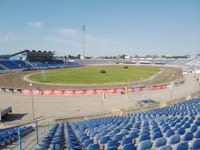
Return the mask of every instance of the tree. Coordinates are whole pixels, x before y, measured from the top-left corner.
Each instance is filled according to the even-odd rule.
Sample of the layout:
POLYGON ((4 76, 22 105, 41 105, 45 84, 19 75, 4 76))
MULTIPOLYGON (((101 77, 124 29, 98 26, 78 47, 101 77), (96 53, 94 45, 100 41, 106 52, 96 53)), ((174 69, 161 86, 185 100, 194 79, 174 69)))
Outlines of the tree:
POLYGON ((125 59, 125 56, 127 55, 124 54, 120 56, 120 59, 125 59))
POLYGON ((69 53, 68 58, 70 58, 71 60, 72 57, 69 53))
POLYGON ((81 55, 79 53, 76 58, 79 59, 81 58, 81 55))

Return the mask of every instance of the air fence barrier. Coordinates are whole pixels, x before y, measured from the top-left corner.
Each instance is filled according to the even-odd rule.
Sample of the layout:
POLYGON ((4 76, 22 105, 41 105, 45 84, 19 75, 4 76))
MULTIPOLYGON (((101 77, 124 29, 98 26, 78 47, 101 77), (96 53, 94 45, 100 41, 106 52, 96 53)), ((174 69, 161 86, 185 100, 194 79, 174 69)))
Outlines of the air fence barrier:
MULTIPOLYGON (((33 149, 39 142, 42 138, 43 137, 47 134, 48 130, 52 128, 55 124, 55 118, 53 117, 48 117, 40 119, 32 121, 31 121, 21 124, 18 122, 4 123, 4 127, 8 126, 12 126, 8 128, 17 128, 17 136, 16 141, 8 145, 3 146, 3 148, 13 150, 26 150, 33 149), (22 134, 22 131, 23 127, 30 127, 28 126, 33 126, 32 131, 27 134, 22 134), (12 125, 14 124, 17 126, 14 126, 12 125), (18 125, 15 124, 20 124, 18 125)), ((1 146, 0 148, 1 150, 1 146)))
MULTIPOLYGON (((27 95, 34 93, 32 94, 36 95, 94 95, 101 94, 105 92, 107 94, 111 94, 124 93, 126 92, 126 88, 128 88, 128 92, 132 93, 133 92, 141 92, 145 90, 152 91, 157 90, 161 90, 165 89, 170 88, 171 84, 167 84, 166 82, 166 84, 150 86, 144 86, 134 87, 130 87, 130 86, 122 88, 107 89, 103 89, 85 90, 47 90, 37 89, 33 90, 27 89, 22 89, 4 88, 0 88, 0 92, 4 92, 19 93, 27 95)), ((181 81, 174 82, 173 86, 176 87, 181 85, 184 84, 185 80, 179 80, 181 81)))

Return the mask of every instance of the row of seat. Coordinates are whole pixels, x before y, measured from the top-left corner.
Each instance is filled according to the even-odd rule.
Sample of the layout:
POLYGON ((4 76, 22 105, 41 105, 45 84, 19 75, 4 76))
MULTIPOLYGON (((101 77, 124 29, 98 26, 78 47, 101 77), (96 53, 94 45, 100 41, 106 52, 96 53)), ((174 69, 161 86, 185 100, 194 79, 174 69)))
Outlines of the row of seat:
POLYGON ((200 122, 199 113, 200 107, 198 107, 200 103, 200 99, 193 99, 188 101, 168 107, 153 110, 144 112, 140 112, 119 117, 109 117, 97 119, 94 119, 83 121, 74 122, 70 123, 79 140, 83 143, 85 142, 84 138, 88 140, 93 140, 93 143, 98 143, 106 149, 110 149, 110 147, 116 147, 112 149, 123 149, 124 143, 132 144, 132 147, 139 149, 148 149, 152 148, 156 149, 171 148, 179 149, 184 145, 189 145, 184 147, 188 147, 193 148, 200 148, 200 145, 196 144, 199 142, 200 134, 200 122), (78 137, 83 134, 86 137, 78 137))
MULTIPOLYGON (((196 98, 198 99, 193 99, 177 104, 168 107, 156 109, 148 111, 134 113, 126 116, 113 116, 109 117, 78 121, 62 124, 57 125, 52 129, 50 130, 52 133, 49 139, 49 142, 43 142, 46 140, 42 139, 40 143, 36 149, 37 150, 42 150, 42 148, 48 148, 53 149, 60 150, 66 146, 70 150, 97 150, 101 149, 108 150, 135 150, 133 149, 142 150, 150 149, 169 150, 186 150, 191 149, 193 150, 200 149, 200 98, 196 98), (59 128, 57 135, 53 133, 57 133, 57 128, 59 128), (42 144, 47 143, 49 144, 42 144)), ((43 138, 47 138, 46 136, 43 138)))
MULTIPOLYGON (((0 150, 1 148, 2 147, 12 143, 18 139, 18 127, 11 127, 13 128, 8 128, 0 129, 0 150)), ((23 127, 20 127, 20 131, 21 137, 25 136, 26 135, 34 130, 32 126, 27 126, 23 127)))
POLYGON ((57 125, 53 125, 55 126, 49 130, 46 136, 45 136, 41 139, 39 144, 35 147, 35 150, 43 150, 47 149, 54 150, 61 150, 64 144, 63 141, 64 143, 64 125, 62 124, 55 124, 57 125))

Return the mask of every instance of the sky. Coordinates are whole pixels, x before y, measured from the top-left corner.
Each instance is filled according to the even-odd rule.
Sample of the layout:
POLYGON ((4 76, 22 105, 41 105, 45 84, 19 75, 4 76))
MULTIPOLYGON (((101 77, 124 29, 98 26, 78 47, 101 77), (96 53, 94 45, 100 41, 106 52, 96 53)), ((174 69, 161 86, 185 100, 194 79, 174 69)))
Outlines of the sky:
POLYGON ((182 55, 189 54, 194 55, 200 52, 200 0, 0 0, 0 54, 11 54, 25 49, 34 50, 45 50, 56 51, 56 54, 60 56, 71 54, 72 55, 83 54, 83 36, 82 27, 84 24, 86 28, 85 35, 85 52, 86 56, 114 56, 123 54, 132 55, 182 55))

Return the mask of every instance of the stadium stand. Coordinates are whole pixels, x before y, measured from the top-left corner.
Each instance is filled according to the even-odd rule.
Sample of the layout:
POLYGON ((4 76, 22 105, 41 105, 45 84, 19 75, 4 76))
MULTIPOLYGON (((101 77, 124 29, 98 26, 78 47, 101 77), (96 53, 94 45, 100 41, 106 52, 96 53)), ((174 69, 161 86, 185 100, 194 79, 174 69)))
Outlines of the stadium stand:
POLYGON ((63 143, 66 143, 67 148, 70 150, 80 150, 84 149, 91 150, 97 150, 101 149, 110 150, 132 150, 136 149, 139 150, 154 149, 165 150, 172 149, 179 150, 196 149, 200 149, 200 115, 200 98, 196 98, 176 104, 166 107, 147 111, 130 114, 126 116, 115 116, 86 120, 71 122, 67 122, 63 124, 56 124, 40 142, 36 147, 35 150, 41 150, 47 148, 60 150, 64 146, 63 143))
MULTIPOLYGON (((70 67, 77 67, 81 66, 81 65, 74 61, 73 62, 71 61, 65 63, 65 65, 63 61, 59 61, 43 62, 45 63, 39 62, 30 62, 19 60, 12 60, 14 61, 8 60, 2 60, 1 59, 0 64, 1 65, 8 69, 13 70, 23 70, 40 69, 49 69, 53 68, 70 67)), ((1 70, 5 70, 4 68, 0 66, 0 72, 1 70)))
POLYGON ((48 64, 46 64, 39 62, 30 62, 35 68, 40 69, 45 69, 50 68, 48 64))
POLYGON ((13 62, 19 66, 20 67, 24 69, 32 69, 33 67, 25 62, 26 61, 18 60, 14 60, 13 62))
POLYGON ((25 50, 13 54, 11 55, 0 55, 0 73, 5 73, 19 71, 23 70, 42 69, 62 68, 65 67, 77 67, 82 66, 74 60, 62 60, 56 57, 54 57, 54 52, 48 51, 50 52, 44 51, 38 51, 32 50, 34 51, 25 50))
MULTIPOLYGON (((6 128, 0 129, 0 149, 1 149, 7 145, 11 144, 18 139, 18 127, 9 127, 11 128, 6 128)), ((24 136, 28 134, 34 130, 32 126, 24 126, 26 127, 21 127, 20 130, 22 136, 24 136)))
POLYGON ((8 60, 1 60, 0 63, 2 65, 9 69, 16 69, 14 70, 18 69, 22 69, 23 68, 19 66, 12 61, 8 60))

